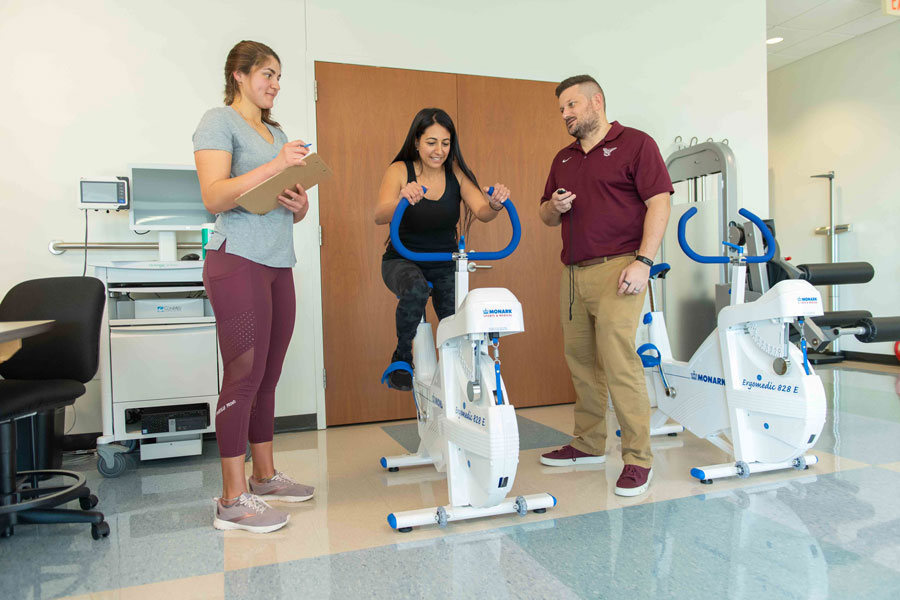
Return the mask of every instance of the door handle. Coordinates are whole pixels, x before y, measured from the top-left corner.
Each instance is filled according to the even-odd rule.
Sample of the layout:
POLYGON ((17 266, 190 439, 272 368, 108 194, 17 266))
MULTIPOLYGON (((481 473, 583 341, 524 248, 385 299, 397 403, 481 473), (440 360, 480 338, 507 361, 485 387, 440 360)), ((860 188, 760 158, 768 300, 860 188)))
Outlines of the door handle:
POLYGON ((491 265, 479 265, 473 262, 469 262, 466 269, 470 272, 474 272, 478 269, 491 269, 494 267, 491 265))

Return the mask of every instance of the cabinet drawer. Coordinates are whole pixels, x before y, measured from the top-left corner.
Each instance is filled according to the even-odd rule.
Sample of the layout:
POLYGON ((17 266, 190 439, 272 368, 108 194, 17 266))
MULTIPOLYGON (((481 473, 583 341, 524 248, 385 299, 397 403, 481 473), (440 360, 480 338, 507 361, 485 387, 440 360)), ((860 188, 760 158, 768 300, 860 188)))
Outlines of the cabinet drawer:
POLYGON ((218 395, 218 373, 215 323, 207 324, 168 324, 110 328, 110 341, 112 396, 114 402, 218 395))

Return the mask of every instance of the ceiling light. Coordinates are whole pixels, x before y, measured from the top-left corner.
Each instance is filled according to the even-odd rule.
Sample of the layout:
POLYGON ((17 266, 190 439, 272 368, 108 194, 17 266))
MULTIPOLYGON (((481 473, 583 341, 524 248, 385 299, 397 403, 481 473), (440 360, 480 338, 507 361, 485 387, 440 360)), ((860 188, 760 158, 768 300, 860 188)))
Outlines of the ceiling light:
POLYGON ((766 40, 766 44, 769 45, 773 45, 782 42, 784 38, 782 37, 774 37, 766 40))

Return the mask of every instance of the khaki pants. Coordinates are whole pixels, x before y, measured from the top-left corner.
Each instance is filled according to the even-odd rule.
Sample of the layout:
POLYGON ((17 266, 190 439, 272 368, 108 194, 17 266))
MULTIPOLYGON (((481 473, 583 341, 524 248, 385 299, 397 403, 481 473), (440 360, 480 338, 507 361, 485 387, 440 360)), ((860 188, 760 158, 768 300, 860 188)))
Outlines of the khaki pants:
POLYGON ((650 445, 650 409, 642 363, 635 350, 635 336, 646 293, 617 296, 619 274, 634 258, 621 256, 604 263, 583 267, 566 267, 561 278, 561 314, 566 358, 576 392, 574 440, 570 445, 583 452, 598 455, 605 454, 607 433, 606 414, 610 396, 621 428, 622 455, 624 463, 649 468, 652 464, 650 445), (574 300, 569 321, 570 291, 574 286, 574 300))

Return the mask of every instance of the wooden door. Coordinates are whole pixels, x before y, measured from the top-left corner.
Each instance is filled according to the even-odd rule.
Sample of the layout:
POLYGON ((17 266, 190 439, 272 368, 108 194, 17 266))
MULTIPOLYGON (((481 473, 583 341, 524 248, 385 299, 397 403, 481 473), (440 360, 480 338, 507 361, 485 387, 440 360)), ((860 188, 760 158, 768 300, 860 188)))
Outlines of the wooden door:
POLYGON ((411 394, 394 391, 380 384, 380 376, 389 363, 396 341, 394 316, 397 300, 382 282, 380 265, 389 228, 374 224, 374 210, 382 176, 400 148, 415 114, 425 106, 441 107, 456 120, 456 77, 449 74, 316 62, 318 150, 336 175, 319 189, 320 217, 323 239, 321 257, 326 408, 327 426, 415 417, 411 394))
MULTIPOLYGON (((491 262, 493 269, 477 271, 470 276, 470 287, 503 287, 513 292, 522 304, 526 332, 502 338, 500 345, 503 376, 514 406, 523 407, 574 402, 575 397, 568 368, 565 362, 559 312, 559 287, 563 267, 560 258, 562 244, 560 229, 544 226, 538 215, 539 203, 553 157, 563 147, 571 143, 560 116, 554 91, 556 83, 459 75, 458 80, 458 128, 465 158, 483 186, 503 181, 509 187, 522 224, 522 237, 518 250, 507 259, 491 262)), ((503 248, 510 238, 509 220, 505 212, 489 224, 474 223, 467 246, 475 250, 493 250, 503 248)))
MULTIPOLYGON (((445 109, 457 125, 466 161, 485 186, 499 180, 511 187, 523 222, 523 241, 516 255, 470 277, 471 287, 509 287, 522 302, 526 318, 526 333, 505 338, 500 347, 505 379, 516 406, 530 406, 574 401, 574 394, 563 358, 558 303, 560 237, 558 229, 544 228, 537 216, 537 206, 551 158, 568 141, 559 119, 552 84, 316 62, 318 151, 334 170, 336 177, 321 186, 319 197, 323 244, 321 252, 324 352, 326 374, 326 421, 329 426, 415 417, 410 394, 393 391, 378 382, 396 343, 394 320, 396 300, 381 279, 380 262, 389 228, 373 224, 376 196, 383 174, 402 144, 414 115, 423 107, 434 106, 445 109), (460 112, 463 105, 472 112, 469 118, 460 112), (478 98, 485 90, 491 97, 478 98)), ((508 220, 503 216, 489 224, 474 223, 471 234, 476 250, 500 249, 509 238, 508 220)), ((434 311, 429 307, 428 315, 434 326, 434 311)))

